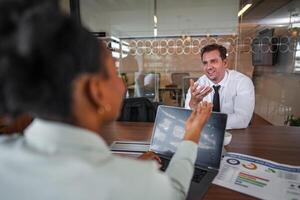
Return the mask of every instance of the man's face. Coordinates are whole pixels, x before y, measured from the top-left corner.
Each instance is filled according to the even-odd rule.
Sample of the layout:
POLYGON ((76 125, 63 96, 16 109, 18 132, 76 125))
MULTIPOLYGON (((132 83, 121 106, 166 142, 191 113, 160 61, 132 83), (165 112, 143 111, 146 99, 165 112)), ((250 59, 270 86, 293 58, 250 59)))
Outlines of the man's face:
POLYGON ((210 80, 216 84, 220 82, 224 77, 227 66, 227 59, 222 60, 222 59, 218 50, 212 50, 214 51, 210 51, 203 54, 202 63, 203 61, 203 68, 206 75, 210 80))

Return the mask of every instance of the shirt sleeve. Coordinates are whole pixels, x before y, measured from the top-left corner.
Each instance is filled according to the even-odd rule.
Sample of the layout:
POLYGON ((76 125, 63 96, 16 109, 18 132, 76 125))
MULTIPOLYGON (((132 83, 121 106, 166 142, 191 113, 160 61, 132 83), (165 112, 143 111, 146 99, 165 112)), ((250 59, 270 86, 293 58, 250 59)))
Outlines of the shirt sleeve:
POLYGON ((143 199, 153 199, 176 200, 181 200, 186 199, 190 184, 194 171, 194 165, 197 155, 197 146, 194 142, 188 141, 183 141, 178 147, 176 152, 171 160, 167 169, 165 173, 155 171, 148 171, 147 176, 149 178, 147 182, 147 187, 143 187, 141 195, 143 195, 143 199))
POLYGON ((194 171, 194 165, 197 155, 197 151, 198 145, 195 143, 191 141, 183 141, 179 146, 170 163, 166 171, 166 173, 169 177, 171 181, 173 188, 180 193, 181 193, 185 196, 187 194, 190 184, 194 171))
POLYGON ((255 98, 254 87, 252 82, 248 77, 247 79, 243 79, 238 85, 237 90, 237 94, 234 101, 234 105, 233 112, 232 114, 228 114, 227 124, 226 129, 232 129, 245 128, 248 126, 253 114, 255 102, 255 98))
POLYGON ((189 87, 187 94, 186 93, 185 107, 187 109, 191 109, 189 105, 189 103, 191 99, 191 91, 189 87))
MULTIPOLYGON (((187 109, 191 109, 191 107, 189 105, 191 98, 191 88, 189 88, 186 95, 185 104, 185 108, 187 109)), ((203 76, 201 76, 195 83, 197 82, 198 83, 201 85, 201 81, 203 81, 203 76)))

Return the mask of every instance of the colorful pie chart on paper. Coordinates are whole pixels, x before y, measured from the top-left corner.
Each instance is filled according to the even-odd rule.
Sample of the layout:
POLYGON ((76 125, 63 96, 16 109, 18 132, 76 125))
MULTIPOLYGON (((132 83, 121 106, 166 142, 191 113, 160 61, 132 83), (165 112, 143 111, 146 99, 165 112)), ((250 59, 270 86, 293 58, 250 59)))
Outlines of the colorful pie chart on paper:
POLYGON ((249 163, 247 164, 242 164, 243 167, 250 170, 256 170, 257 169, 257 165, 256 165, 253 163, 249 163))

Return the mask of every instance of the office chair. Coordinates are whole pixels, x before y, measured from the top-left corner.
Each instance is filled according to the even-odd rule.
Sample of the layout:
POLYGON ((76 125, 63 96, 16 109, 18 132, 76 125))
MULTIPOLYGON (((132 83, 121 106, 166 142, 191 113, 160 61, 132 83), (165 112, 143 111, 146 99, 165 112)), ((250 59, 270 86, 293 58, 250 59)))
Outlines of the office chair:
POLYGON ((178 88, 182 88, 182 81, 183 77, 190 76, 190 74, 188 73, 172 73, 171 76, 172 85, 176 85, 178 88))
POLYGON ((159 98, 160 77, 160 73, 156 73, 153 72, 145 74, 144 80, 143 95, 151 101, 155 101, 154 100, 157 94, 159 98))
POLYGON ((122 111, 118 121, 138 122, 154 122, 156 114, 156 110, 158 105, 157 103, 153 104, 148 98, 144 97, 139 97, 137 98, 130 98, 124 99, 124 101, 122 111))
MULTIPOLYGON (((183 88, 182 87, 182 79, 185 77, 189 76, 189 73, 172 73, 171 76, 171 82, 172 80, 171 86, 175 87, 179 89, 183 88)), ((182 93, 178 92, 177 91, 176 89, 175 91, 171 91, 171 93, 170 94, 172 99, 176 99, 177 100, 177 104, 180 105, 181 100, 182 96, 182 93)))

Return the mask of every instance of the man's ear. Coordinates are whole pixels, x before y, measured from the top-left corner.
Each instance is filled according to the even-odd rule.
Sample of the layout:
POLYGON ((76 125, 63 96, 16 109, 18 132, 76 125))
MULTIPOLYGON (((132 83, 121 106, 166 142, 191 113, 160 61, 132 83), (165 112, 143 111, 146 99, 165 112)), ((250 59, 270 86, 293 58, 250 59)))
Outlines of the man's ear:
POLYGON ((223 61, 225 69, 226 68, 228 68, 228 59, 226 57, 223 61))
POLYGON ((87 97, 91 104, 92 105, 97 109, 100 107, 101 107, 101 103, 103 98, 103 93, 101 85, 101 81, 99 76, 93 76, 89 77, 86 83, 85 90, 85 94, 86 92, 87 97))

